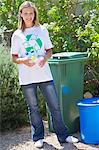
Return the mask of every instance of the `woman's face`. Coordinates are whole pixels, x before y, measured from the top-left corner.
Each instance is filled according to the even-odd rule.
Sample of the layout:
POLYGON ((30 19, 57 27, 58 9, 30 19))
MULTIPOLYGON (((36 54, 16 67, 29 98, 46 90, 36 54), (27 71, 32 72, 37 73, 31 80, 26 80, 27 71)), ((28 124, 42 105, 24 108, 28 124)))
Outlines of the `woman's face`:
POLYGON ((21 14, 21 16, 23 19, 26 27, 32 27, 33 25, 33 21, 35 16, 34 15, 34 9, 31 7, 26 7, 28 8, 23 8, 21 14))

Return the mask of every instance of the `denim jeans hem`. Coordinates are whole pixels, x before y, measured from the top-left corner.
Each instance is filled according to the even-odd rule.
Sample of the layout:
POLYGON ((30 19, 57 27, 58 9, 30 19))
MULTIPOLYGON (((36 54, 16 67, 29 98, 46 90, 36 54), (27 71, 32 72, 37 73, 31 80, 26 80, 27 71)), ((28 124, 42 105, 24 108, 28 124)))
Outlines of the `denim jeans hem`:
POLYGON ((67 134, 64 138, 64 140, 62 136, 62 139, 57 137, 60 144, 63 143, 67 142, 66 141, 66 138, 70 135, 67 134))
POLYGON ((35 142, 39 140, 43 140, 45 138, 36 138, 38 139, 33 139, 33 142, 35 142))

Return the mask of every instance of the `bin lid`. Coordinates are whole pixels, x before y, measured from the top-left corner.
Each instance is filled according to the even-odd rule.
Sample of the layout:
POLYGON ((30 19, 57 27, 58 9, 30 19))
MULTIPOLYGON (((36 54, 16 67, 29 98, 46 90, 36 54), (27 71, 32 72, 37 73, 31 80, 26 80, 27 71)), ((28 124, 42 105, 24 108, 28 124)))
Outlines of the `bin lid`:
POLYGON ((76 104, 79 106, 94 106, 99 105, 99 97, 95 97, 91 98, 86 98, 81 100, 76 104))
POLYGON ((52 55, 52 58, 62 59, 66 59, 77 58, 87 57, 88 56, 88 52, 60 52, 62 53, 57 53, 52 55))

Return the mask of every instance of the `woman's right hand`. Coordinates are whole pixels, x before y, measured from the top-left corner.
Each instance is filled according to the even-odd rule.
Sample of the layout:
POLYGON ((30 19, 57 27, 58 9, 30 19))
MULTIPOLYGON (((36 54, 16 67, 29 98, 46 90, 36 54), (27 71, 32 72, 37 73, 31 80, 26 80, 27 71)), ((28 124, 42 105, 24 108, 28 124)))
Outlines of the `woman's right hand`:
POLYGON ((12 54, 12 59, 14 63, 19 64, 23 64, 29 67, 33 67, 35 65, 35 61, 34 63, 30 58, 25 57, 23 58, 19 58, 17 54, 15 55, 16 54, 12 54))
POLYGON ((34 63, 31 59, 27 58, 22 58, 23 60, 22 59, 23 63, 24 64, 29 67, 33 67, 35 65, 35 61, 34 63))

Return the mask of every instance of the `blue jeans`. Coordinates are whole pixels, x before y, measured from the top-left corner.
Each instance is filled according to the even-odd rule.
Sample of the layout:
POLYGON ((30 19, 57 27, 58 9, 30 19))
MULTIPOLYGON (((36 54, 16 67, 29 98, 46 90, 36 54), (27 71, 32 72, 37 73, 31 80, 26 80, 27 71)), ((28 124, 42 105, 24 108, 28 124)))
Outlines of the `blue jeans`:
POLYGON ((68 136, 67 132, 67 128, 63 123, 61 114, 59 104, 58 98, 54 84, 54 82, 52 81, 46 81, 48 82, 34 83, 27 85, 22 85, 22 89, 25 96, 29 111, 30 120, 32 128, 32 133, 33 141, 36 141, 40 139, 44 139, 44 127, 41 116, 38 109, 37 98, 37 87, 38 85, 43 94, 52 116, 52 121, 54 130, 57 136, 58 140, 60 143, 65 142, 66 137, 68 136))

